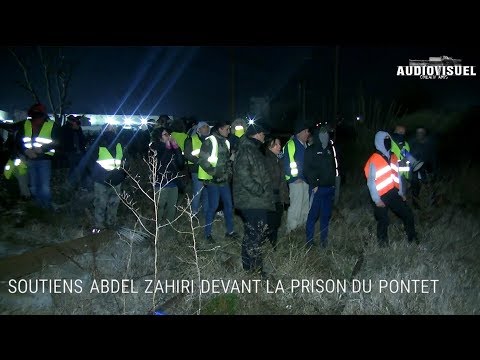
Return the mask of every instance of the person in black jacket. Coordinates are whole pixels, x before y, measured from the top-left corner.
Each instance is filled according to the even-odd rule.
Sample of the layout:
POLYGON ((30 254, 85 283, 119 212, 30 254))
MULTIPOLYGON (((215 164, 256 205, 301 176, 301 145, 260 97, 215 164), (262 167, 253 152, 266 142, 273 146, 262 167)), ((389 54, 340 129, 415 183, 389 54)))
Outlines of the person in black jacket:
POLYGON ((269 175, 271 182, 275 205, 275 211, 268 211, 267 215, 269 228, 269 232, 268 237, 272 245, 275 251, 277 246, 278 229, 280 228, 282 216, 284 211, 284 206, 289 203, 289 194, 283 166, 281 159, 283 155, 280 139, 268 135, 265 140, 265 173, 269 175))
POLYGON ((307 219, 306 226, 306 239, 307 247, 310 248, 314 245, 314 232, 316 222, 320 216, 320 243, 322 247, 326 247, 328 242, 327 238, 328 234, 329 223, 332 211, 332 207, 335 191, 336 163, 335 155, 332 146, 328 132, 326 128, 320 128, 314 139, 314 144, 306 149, 304 163, 304 173, 306 180, 310 188, 310 208, 307 219))
MULTIPOLYGON (((413 171, 411 174, 411 182, 412 200, 414 208, 419 209, 421 208, 420 193, 423 185, 432 184, 435 180, 435 176, 438 170, 437 167, 437 162, 436 145, 432 136, 427 133, 427 129, 422 126, 416 129, 415 138, 410 141, 410 154, 419 161, 424 163, 422 167, 417 171, 413 171)), ((430 197, 431 202, 433 203, 436 196, 434 191, 431 192, 430 197)))
POLYGON ((161 223, 164 219, 168 222, 173 222, 175 216, 178 197, 178 185, 180 173, 184 165, 184 159, 179 146, 166 127, 158 127, 152 133, 152 143, 149 149, 154 152, 157 163, 157 168, 155 188, 158 193, 158 218, 161 223))
POLYGON ((68 161, 69 172, 68 170, 67 180, 71 187, 75 189, 79 184, 83 189, 87 189, 87 179, 85 159, 84 158, 86 146, 86 140, 81 127, 81 121, 73 115, 69 115, 67 118, 67 122, 62 126, 62 135, 61 140, 62 148, 68 161))

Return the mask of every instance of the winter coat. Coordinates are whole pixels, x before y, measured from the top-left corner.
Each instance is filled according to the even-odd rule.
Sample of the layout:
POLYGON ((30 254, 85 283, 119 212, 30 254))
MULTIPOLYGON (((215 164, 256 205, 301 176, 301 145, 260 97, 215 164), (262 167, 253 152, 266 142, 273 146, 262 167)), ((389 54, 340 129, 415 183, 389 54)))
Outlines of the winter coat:
POLYGON ((336 175, 335 170, 335 164, 334 153, 330 142, 324 150, 320 141, 316 141, 313 145, 309 147, 305 150, 304 167, 304 175, 308 184, 313 187, 328 187, 335 186, 335 179, 336 175))
POLYGON ((274 196, 274 203, 280 203, 285 204, 289 203, 289 195, 288 190, 287 183, 285 179, 285 174, 283 166, 282 160, 277 157, 273 152, 267 149, 265 157, 265 163, 266 167, 264 171, 270 176, 271 183, 274 196))
POLYGON ((275 211, 273 188, 270 176, 266 170, 266 159, 261 149, 262 145, 259 141, 243 135, 239 140, 239 144, 238 151, 235 158, 233 176, 233 195, 234 207, 238 209, 262 209, 275 211))

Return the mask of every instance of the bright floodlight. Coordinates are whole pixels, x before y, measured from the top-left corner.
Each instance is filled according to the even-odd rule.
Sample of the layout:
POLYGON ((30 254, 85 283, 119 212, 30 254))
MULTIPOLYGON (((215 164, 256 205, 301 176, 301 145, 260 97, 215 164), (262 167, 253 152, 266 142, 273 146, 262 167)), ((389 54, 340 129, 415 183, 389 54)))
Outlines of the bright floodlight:
POLYGON ((114 125, 116 122, 113 116, 107 116, 106 123, 110 125, 114 125))
POLYGON ((148 124, 148 120, 147 118, 143 118, 143 116, 140 121, 141 125, 146 125, 148 124))
POLYGON ((254 125, 255 122, 254 119, 248 119, 248 125, 254 125))
POLYGON ((124 125, 127 126, 131 126, 133 121, 131 117, 125 117, 124 120, 124 125))

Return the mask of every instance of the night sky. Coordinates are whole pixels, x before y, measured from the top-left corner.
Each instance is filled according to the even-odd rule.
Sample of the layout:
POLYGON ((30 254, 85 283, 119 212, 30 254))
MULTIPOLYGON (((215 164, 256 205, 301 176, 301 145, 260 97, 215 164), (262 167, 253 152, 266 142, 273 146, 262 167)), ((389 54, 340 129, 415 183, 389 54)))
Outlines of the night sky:
MULTIPOLYGON (((335 50, 334 46, 316 47, 295 46, 269 47, 215 47, 211 46, 181 47, 139 46, 107 47, 103 46, 89 47, 64 47, 65 56, 76 61, 69 98, 72 103, 68 113, 87 113, 152 115, 169 114, 179 116, 195 116, 200 119, 213 122, 231 117, 232 83, 234 79, 236 114, 240 115, 248 113, 249 97, 270 96, 274 102, 297 102, 298 79, 307 78, 307 101, 312 109, 324 100, 331 103, 333 91, 334 60, 335 50), (232 77, 232 58, 235 64, 235 78, 232 77)), ((339 102, 343 112, 347 112, 348 105, 360 93, 387 103, 406 94, 427 93, 431 106, 453 109, 479 105, 480 76, 442 80, 423 80, 416 78, 400 78, 396 76, 397 65, 408 65, 408 59, 427 59, 431 56, 445 55, 462 60, 462 65, 473 65, 478 74, 479 56, 477 49, 441 48, 362 47, 341 46, 340 50, 339 73, 339 102)), ((32 102, 32 96, 15 82, 23 79, 22 72, 12 55, 3 46, 0 58, 0 76, 2 83, 0 90, 0 109, 11 113, 16 109, 26 109, 32 102)), ((16 47, 18 53, 33 59, 38 73, 39 63, 34 47, 16 47)), ((39 90, 40 96, 44 96, 44 92, 39 90)))

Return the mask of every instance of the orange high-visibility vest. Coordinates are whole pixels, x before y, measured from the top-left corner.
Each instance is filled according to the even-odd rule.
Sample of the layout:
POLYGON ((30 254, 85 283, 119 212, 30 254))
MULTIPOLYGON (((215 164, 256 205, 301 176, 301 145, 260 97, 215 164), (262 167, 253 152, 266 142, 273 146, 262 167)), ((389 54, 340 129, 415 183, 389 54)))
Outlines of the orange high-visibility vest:
POLYGON ((376 189, 381 197, 390 190, 394 188, 400 189, 399 181, 398 166, 398 159, 395 154, 391 154, 390 165, 379 153, 373 153, 365 165, 364 170, 365 175, 368 180, 369 174, 370 165, 372 162, 376 170, 375 177, 375 183, 376 189))

